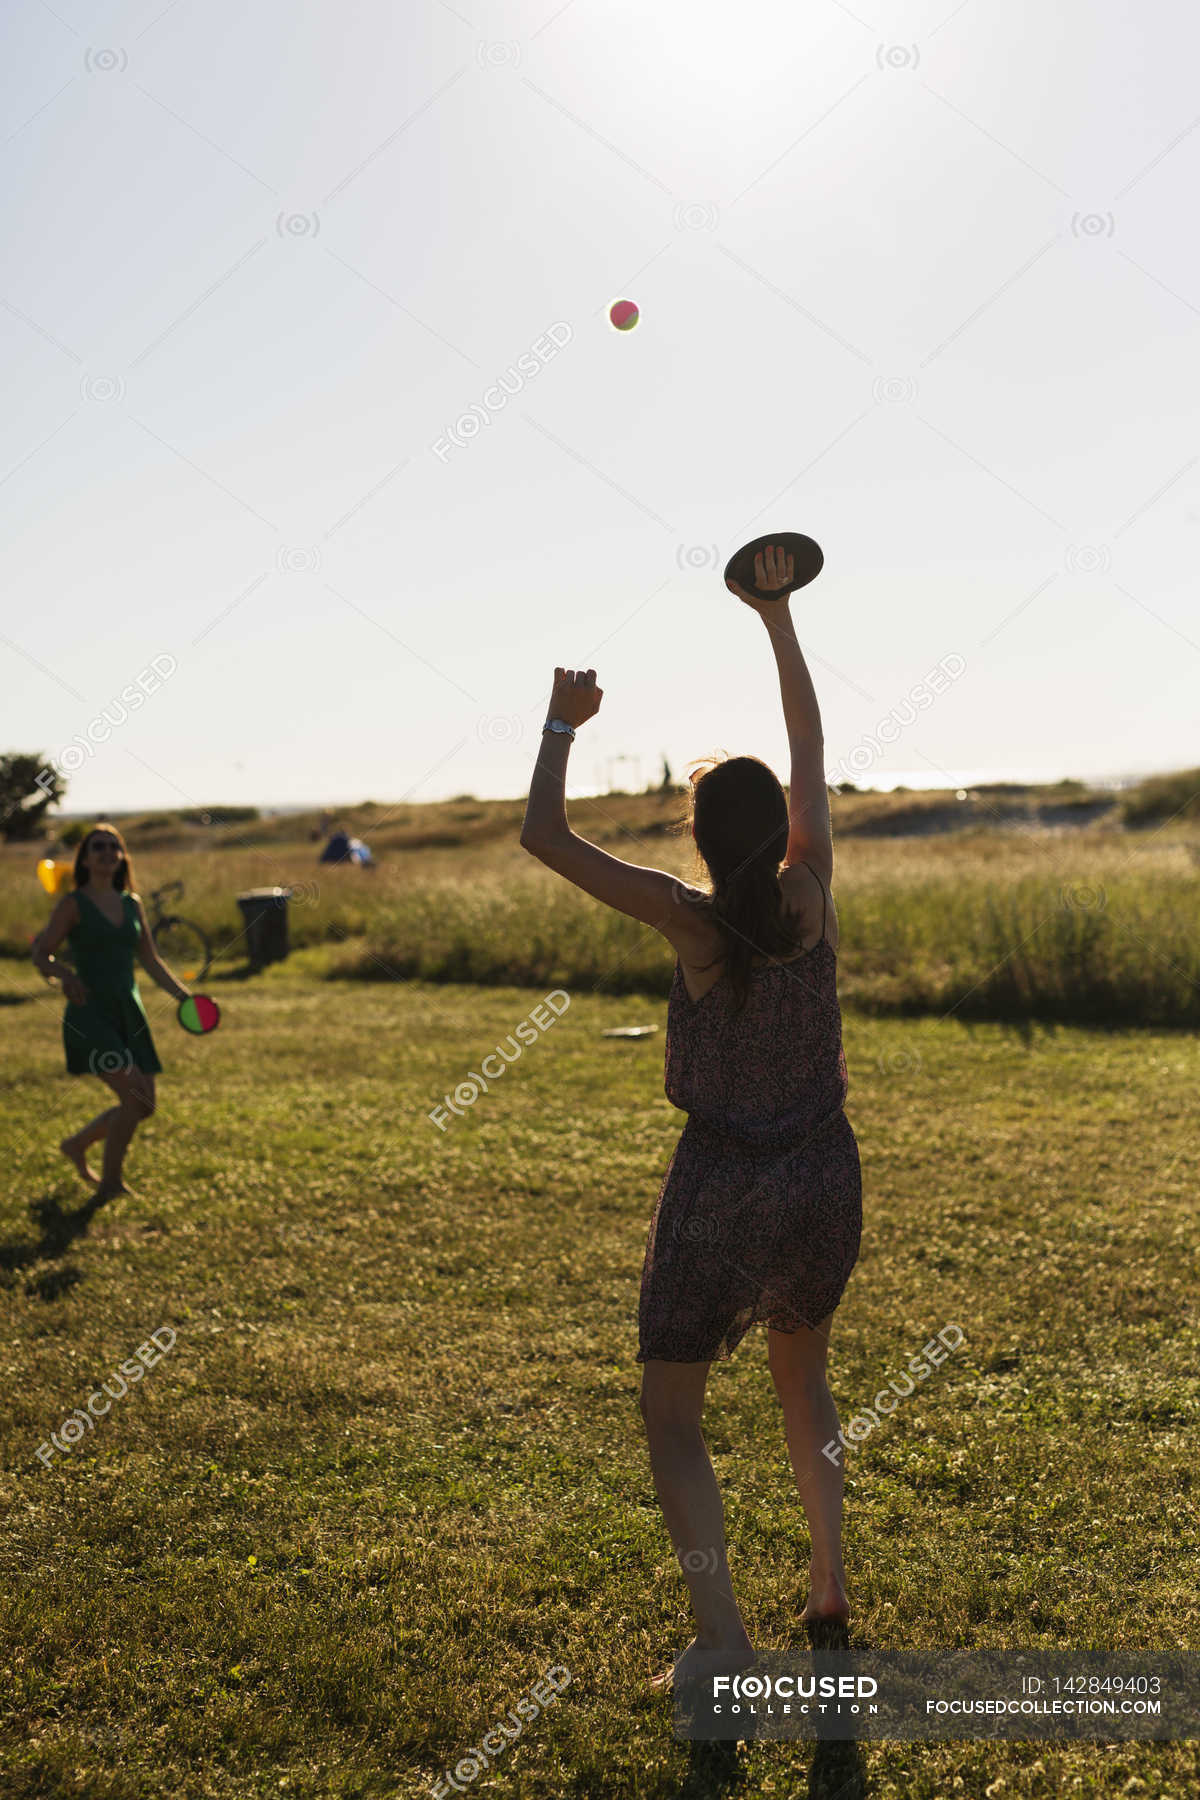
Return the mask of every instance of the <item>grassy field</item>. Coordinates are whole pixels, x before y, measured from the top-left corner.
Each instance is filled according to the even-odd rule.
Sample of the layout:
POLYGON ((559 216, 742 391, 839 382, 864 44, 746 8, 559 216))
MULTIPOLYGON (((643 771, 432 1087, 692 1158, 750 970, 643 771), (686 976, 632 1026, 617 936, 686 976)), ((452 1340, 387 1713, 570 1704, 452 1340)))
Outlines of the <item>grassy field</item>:
MULTIPOLYGON (((19 963, 3 970, 0 1066, 10 1143, 0 1242, 5 1328, 0 1786, 6 1800, 318 1800, 423 1795, 554 1662, 573 1675, 560 1699, 467 1791, 540 1800, 665 1800, 671 1795, 977 1797, 1125 1795, 1183 1800, 1200 1784, 1200 1744, 873 1744, 828 1755, 801 1744, 741 1746, 736 1765, 673 1738, 670 1706, 644 1683, 690 1636, 686 1591, 656 1503, 637 1405, 636 1289, 653 1197, 683 1120, 662 1095, 662 998, 570 989, 570 1007, 489 1093, 441 1132, 427 1113, 542 997, 545 988, 306 981, 310 951, 252 982, 221 987, 226 1020, 211 1041, 185 1039, 157 990, 146 995, 164 1063, 159 1110, 134 1142, 128 1197, 91 1215, 54 1144, 101 1104, 100 1085, 63 1075, 57 1000, 19 963), (164 1326, 176 1342, 74 1449, 36 1454, 91 1393, 164 1326), (604 1040, 607 1024, 658 1023, 645 1041, 604 1040)), ((1196 1446, 1200 1353, 1194 1248, 1200 1046, 1193 1035, 902 1019, 846 1013, 849 1105, 864 1164, 864 1250, 835 1328, 831 1378, 845 1423, 936 1330, 957 1323, 964 1346, 847 1459, 847 1550, 858 1645, 1194 1648, 1200 1621, 1196 1446)), ((765 1364, 765 1334, 756 1330, 712 1376, 706 1434, 723 1489, 734 1582, 760 1648, 800 1646, 806 1539, 765 1364)), ((847 856, 843 927, 890 880, 847 856)))

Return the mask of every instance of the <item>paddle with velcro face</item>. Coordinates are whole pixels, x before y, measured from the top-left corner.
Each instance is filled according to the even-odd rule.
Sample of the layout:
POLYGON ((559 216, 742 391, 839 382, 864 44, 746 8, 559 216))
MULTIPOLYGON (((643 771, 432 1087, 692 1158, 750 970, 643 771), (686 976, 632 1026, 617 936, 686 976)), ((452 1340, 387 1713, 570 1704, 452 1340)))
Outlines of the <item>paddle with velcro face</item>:
POLYGON ((788 594, 810 583, 820 574, 825 562, 821 547, 811 538, 795 532, 779 532, 759 538, 741 547, 730 560, 723 571, 726 584, 733 582, 755 601, 762 602, 784 599, 788 594), (762 572, 768 574, 765 554, 769 546, 774 548, 777 575, 786 569, 788 556, 792 559, 792 574, 786 583, 775 589, 764 589, 757 584, 756 557, 761 553, 763 557, 762 572))
POLYGON ((207 1035, 216 1029, 220 1021, 220 1008, 208 995, 193 994, 181 1001, 177 1009, 177 1018, 180 1025, 192 1035, 207 1035))

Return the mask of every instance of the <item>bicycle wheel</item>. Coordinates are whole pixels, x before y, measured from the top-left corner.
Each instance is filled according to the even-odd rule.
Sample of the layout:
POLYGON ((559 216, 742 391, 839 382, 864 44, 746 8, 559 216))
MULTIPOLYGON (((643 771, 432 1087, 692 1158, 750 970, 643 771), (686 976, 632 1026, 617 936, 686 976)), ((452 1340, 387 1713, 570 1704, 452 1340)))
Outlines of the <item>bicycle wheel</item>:
POLYGON ((154 931, 155 942, 161 957, 181 980, 189 983, 203 980, 208 973, 211 963, 211 948, 208 938, 198 926, 182 917, 173 915, 162 919, 154 931))

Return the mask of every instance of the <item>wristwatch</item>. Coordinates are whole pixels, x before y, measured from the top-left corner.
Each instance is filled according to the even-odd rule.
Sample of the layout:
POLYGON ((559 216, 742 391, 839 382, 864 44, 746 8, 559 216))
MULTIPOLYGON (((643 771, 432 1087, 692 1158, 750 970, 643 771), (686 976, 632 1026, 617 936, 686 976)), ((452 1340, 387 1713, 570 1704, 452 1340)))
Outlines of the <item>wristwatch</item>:
POLYGON ((573 740, 575 736, 575 729, 569 723, 558 717, 552 717, 547 719, 543 727, 543 732, 549 730, 559 734, 568 733, 573 740))

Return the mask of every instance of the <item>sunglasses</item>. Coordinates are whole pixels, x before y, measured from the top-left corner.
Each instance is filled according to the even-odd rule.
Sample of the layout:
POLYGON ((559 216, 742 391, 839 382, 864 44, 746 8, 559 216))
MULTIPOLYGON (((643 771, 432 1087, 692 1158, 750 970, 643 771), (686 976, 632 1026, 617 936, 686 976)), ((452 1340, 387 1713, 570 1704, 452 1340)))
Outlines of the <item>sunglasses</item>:
POLYGON ((89 846, 89 851, 110 851, 117 855, 121 854, 121 847, 114 839, 98 838, 93 838, 89 846))

